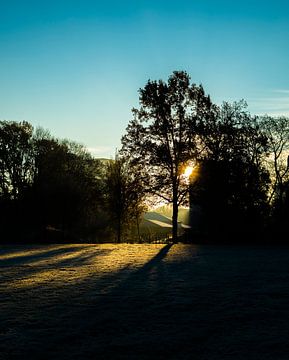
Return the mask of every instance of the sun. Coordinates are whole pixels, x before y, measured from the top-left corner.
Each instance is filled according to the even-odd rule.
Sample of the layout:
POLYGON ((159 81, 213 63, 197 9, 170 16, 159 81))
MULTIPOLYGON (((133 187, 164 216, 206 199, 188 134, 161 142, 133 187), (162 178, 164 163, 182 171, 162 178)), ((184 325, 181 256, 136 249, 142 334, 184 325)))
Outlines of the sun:
POLYGON ((193 171, 194 167, 192 166, 186 166, 186 167, 183 174, 185 178, 190 178, 191 175, 193 171))

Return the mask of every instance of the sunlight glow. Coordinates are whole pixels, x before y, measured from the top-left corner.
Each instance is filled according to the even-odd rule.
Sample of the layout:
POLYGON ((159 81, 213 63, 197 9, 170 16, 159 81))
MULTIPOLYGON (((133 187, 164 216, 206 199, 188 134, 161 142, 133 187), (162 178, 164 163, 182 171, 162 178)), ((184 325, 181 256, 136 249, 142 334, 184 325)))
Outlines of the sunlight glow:
POLYGON ((192 174, 192 173, 194 169, 194 167, 190 165, 186 167, 183 176, 184 174, 184 177, 189 179, 192 174))

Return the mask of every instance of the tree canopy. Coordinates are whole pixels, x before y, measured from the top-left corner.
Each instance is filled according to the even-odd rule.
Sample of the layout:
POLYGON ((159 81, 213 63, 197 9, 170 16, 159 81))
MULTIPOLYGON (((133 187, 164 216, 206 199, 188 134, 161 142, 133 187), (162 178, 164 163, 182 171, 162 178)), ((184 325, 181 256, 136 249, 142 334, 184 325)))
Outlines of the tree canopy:
POLYGON ((147 193, 160 197, 173 204, 173 241, 177 241, 177 232, 178 206, 184 202, 188 193, 188 186, 183 181, 184 168, 188 162, 199 156, 200 149, 199 138, 199 129, 204 120, 214 115, 215 107, 201 85, 191 84, 189 75, 182 71, 176 71, 169 78, 167 82, 161 81, 149 81, 139 92, 140 109, 133 109, 134 118, 128 125, 126 134, 122 139, 122 152, 130 161, 132 166, 138 166, 144 178, 146 177, 147 193))

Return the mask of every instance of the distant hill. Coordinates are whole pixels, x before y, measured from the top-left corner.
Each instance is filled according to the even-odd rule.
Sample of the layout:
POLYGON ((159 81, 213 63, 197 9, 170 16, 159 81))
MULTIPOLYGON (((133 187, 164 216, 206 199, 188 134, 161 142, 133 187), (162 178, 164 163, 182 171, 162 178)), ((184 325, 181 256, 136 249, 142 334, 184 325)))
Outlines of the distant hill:
MULTIPOLYGON (((178 217, 178 221, 182 223, 182 224, 189 225, 190 223, 189 215, 190 211, 189 208, 181 207, 179 207, 178 217)), ((154 212, 155 212, 166 217, 167 218, 171 219, 172 218, 173 210, 172 205, 170 204, 166 205, 163 205, 154 210, 154 212)))
POLYGON ((158 221, 167 224, 171 225, 172 223, 171 217, 168 217, 156 211, 152 211, 144 214, 144 219, 147 220, 154 221, 158 221))
MULTIPOLYGON (((142 219, 140 223, 140 232, 143 236, 143 234, 149 234, 153 236, 153 234, 159 236, 167 237, 171 235, 172 227, 172 205, 165 205, 151 211, 149 211, 144 214, 142 219)), ((179 210, 178 226, 180 233, 186 229, 190 228, 189 223, 189 209, 181 207, 179 210)))

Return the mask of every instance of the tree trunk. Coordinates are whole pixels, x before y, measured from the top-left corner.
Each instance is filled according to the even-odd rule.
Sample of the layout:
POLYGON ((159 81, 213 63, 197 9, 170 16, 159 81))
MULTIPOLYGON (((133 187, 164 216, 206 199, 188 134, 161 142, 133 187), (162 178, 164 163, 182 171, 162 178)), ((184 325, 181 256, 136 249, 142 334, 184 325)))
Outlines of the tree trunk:
POLYGON ((138 237, 138 242, 141 243, 140 230, 139 223, 139 219, 137 215, 136 218, 137 229, 138 237))
POLYGON ((177 196, 177 192, 174 188, 173 193, 173 207, 172 224, 173 227, 172 232, 172 239, 173 243, 177 243, 178 241, 178 209, 177 196))
POLYGON ((121 230, 122 227, 121 220, 122 219, 118 218, 117 231, 117 243, 120 243, 121 241, 121 234, 122 236, 121 232, 122 228, 121 230))

